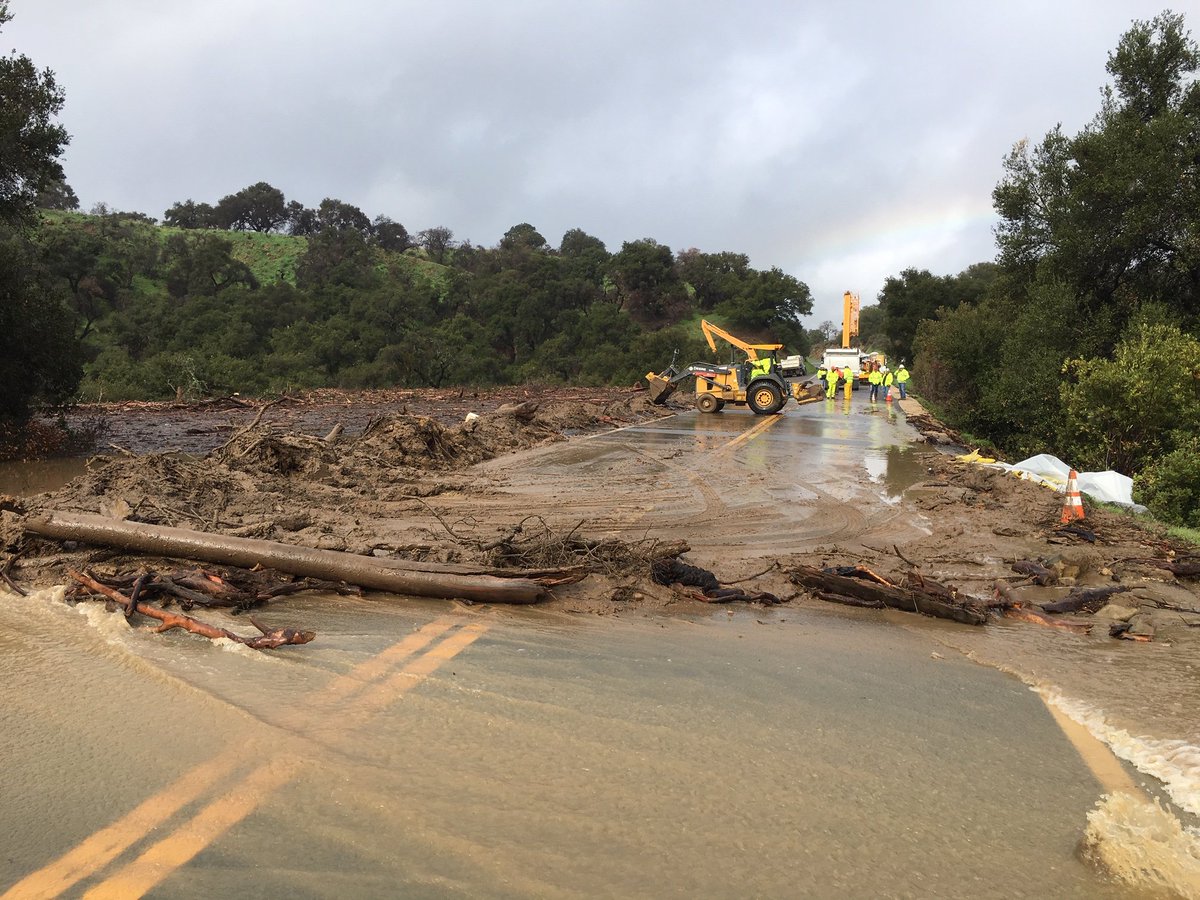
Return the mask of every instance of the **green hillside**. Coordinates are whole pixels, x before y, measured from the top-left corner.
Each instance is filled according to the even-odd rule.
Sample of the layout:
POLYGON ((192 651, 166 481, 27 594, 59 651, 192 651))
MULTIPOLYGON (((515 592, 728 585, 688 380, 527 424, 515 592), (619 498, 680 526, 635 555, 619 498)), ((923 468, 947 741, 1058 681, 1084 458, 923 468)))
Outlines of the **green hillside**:
POLYGON ((78 394, 83 399, 147 399, 228 394, 260 395, 294 388, 428 386, 519 383, 633 383, 648 370, 664 368, 677 348, 689 360, 708 354, 698 327, 699 317, 711 318, 750 340, 792 340, 798 353, 808 349, 798 318, 812 307, 806 286, 777 270, 756 271, 743 254, 676 253, 650 239, 628 243, 614 255, 597 239, 575 229, 556 251, 529 225, 514 226, 494 248, 451 243, 436 248, 438 263, 421 247, 387 248, 372 224, 323 227, 305 237, 266 232, 162 226, 139 214, 47 212, 30 236, 30 247, 75 324, 84 371, 78 394))

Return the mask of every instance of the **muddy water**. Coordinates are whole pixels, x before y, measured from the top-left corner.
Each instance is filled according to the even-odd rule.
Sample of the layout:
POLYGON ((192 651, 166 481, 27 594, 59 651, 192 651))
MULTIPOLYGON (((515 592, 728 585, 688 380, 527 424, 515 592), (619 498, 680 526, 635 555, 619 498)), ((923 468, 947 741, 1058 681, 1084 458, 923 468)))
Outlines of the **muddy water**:
POLYGON ((583 619, 531 610, 480 612, 433 604, 328 597, 299 600, 271 619, 294 617, 320 632, 318 641, 294 653, 257 654, 180 634, 152 635, 93 605, 71 608, 51 596, 4 597, 0 601, 0 740, 6 775, 0 802, 0 883, 21 897, 50 885, 49 895, 212 897, 239 896, 508 896, 1137 897, 1138 893, 1104 880, 1077 855, 1082 823, 1097 790, 1036 697, 1013 678, 952 655, 937 658, 928 637, 857 616, 796 610, 725 612, 699 619, 583 619), (439 623, 447 642, 473 628, 472 640, 422 674, 397 658, 362 689, 400 679, 379 702, 364 707, 353 692, 330 699, 330 688, 395 644, 439 623), (203 782, 188 796, 180 774, 203 782), (1037 766, 1014 766, 1016 755, 1037 759, 1037 766), (206 782, 204 764, 224 767, 206 782), (104 842, 88 838, 115 823, 104 842))
POLYGON ((1078 635, 1053 633, 1048 629, 1019 628, 1019 623, 1000 622, 986 629, 934 629, 937 640, 972 660, 1016 676, 1049 705, 1081 725, 1134 768, 1137 795, 1104 797, 1090 813, 1087 839, 1112 870, 1139 884, 1158 884, 1181 896, 1200 897, 1200 710, 1195 701, 1200 692, 1200 661, 1165 643, 1129 645, 1105 639, 1106 635, 1078 635))
POLYGON ((28 496, 43 492, 56 490, 85 471, 87 459, 79 458, 61 458, 55 459, 18 462, 0 462, 0 494, 11 494, 19 497, 28 496))

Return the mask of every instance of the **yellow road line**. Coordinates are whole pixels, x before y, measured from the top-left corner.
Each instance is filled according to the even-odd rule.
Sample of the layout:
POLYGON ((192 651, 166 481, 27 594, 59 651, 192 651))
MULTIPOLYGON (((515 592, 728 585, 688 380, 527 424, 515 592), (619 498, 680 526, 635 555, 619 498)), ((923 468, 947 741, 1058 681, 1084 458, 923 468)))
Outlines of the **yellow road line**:
POLYGON ((166 838, 156 843, 135 860, 83 895, 88 900, 124 900, 141 896, 179 868, 185 865, 198 853, 255 810, 268 795, 291 780, 299 770, 301 762, 297 757, 274 760, 257 768, 226 793, 206 806, 195 816, 166 838))
POLYGON ((777 415, 770 415, 747 431, 740 435, 721 447, 716 452, 721 453, 730 451, 734 449, 738 446, 753 439, 758 436, 768 428, 780 421, 784 417, 777 415))
POLYGON ((1056 705, 1043 697, 1043 702, 1060 728, 1073 745, 1095 778, 1108 793, 1124 792, 1146 800, 1145 795, 1136 785, 1119 760, 1105 744, 1084 727, 1059 710, 1056 705))
POLYGON ((451 616, 444 616, 429 623, 357 666, 349 672, 336 679, 314 697, 314 702, 330 703, 342 700, 383 676, 397 662, 420 650, 460 622, 462 618, 451 616))
MULTIPOLYGON (((190 820, 146 850, 137 858, 86 893, 85 900, 122 900, 143 895, 190 861, 200 852, 253 812, 269 795, 292 779, 302 767, 302 760, 288 756, 263 765, 248 775, 226 794, 212 801, 190 820)), ((487 631, 487 625, 473 623, 459 630, 354 701, 343 727, 348 730, 362 723, 371 714, 422 682, 441 665, 459 653, 487 631)))
MULTIPOLYGON (((237 768, 245 758, 244 747, 233 747, 188 771, 115 822, 94 833, 54 862, 30 874, 0 895, 0 900, 55 897, 81 880, 103 869, 132 845, 173 816, 237 768)), ((314 696, 313 704, 328 705, 357 693, 386 674, 396 662, 422 649, 461 620, 452 616, 444 616, 429 623, 337 678, 314 696)), ((296 721, 309 710, 298 710, 288 718, 296 721)))
POLYGON ((2 895, 3 900, 56 897, 79 881, 99 871, 145 835, 175 814, 237 768, 243 759, 243 748, 234 747, 195 767, 112 824, 96 832, 51 864, 30 874, 14 885, 2 895))
POLYGON ((398 696, 416 686, 443 663, 459 653, 486 632, 489 626, 481 623, 473 623, 463 627, 423 655, 394 674, 381 684, 376 685, 356 702, 349 712, 351 727, 359 725, 369 716, 377 712, 398 696))

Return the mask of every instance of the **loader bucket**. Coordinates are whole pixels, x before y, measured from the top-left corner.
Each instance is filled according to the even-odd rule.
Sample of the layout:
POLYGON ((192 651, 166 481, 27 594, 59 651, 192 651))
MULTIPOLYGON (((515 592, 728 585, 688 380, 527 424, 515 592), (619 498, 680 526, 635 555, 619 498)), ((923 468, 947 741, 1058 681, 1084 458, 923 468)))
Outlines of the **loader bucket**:
POLYGON ((791 389, 793 397, 798 404, 802 404, 819 400, 825 398, 825 393, 821 386, 820 382, 815 380, 801 383, 797 382, 791 382, 791 389))
POLYGON ((677 390, 677 384, 659 374, 651 372, 644 377, 647 383, 650 400, 652 404, 661 405, 677 390))

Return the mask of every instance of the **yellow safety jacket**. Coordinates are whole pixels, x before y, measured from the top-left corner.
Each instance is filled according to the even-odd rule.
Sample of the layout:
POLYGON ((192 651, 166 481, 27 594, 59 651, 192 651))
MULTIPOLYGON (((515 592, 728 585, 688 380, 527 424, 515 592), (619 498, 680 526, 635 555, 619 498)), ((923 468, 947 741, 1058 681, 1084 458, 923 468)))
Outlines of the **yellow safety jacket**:
POLYGON ((873 385, 878 385, 882 383, 883 379, 882 373, 877 370, 872 370, 869 375, 869 383, 873 385))
POLYGON ((895 376, 896 382, 902 384, 907 382, 910 378, 910 374, 906 368, 902 366, 896 371, 895 376))

